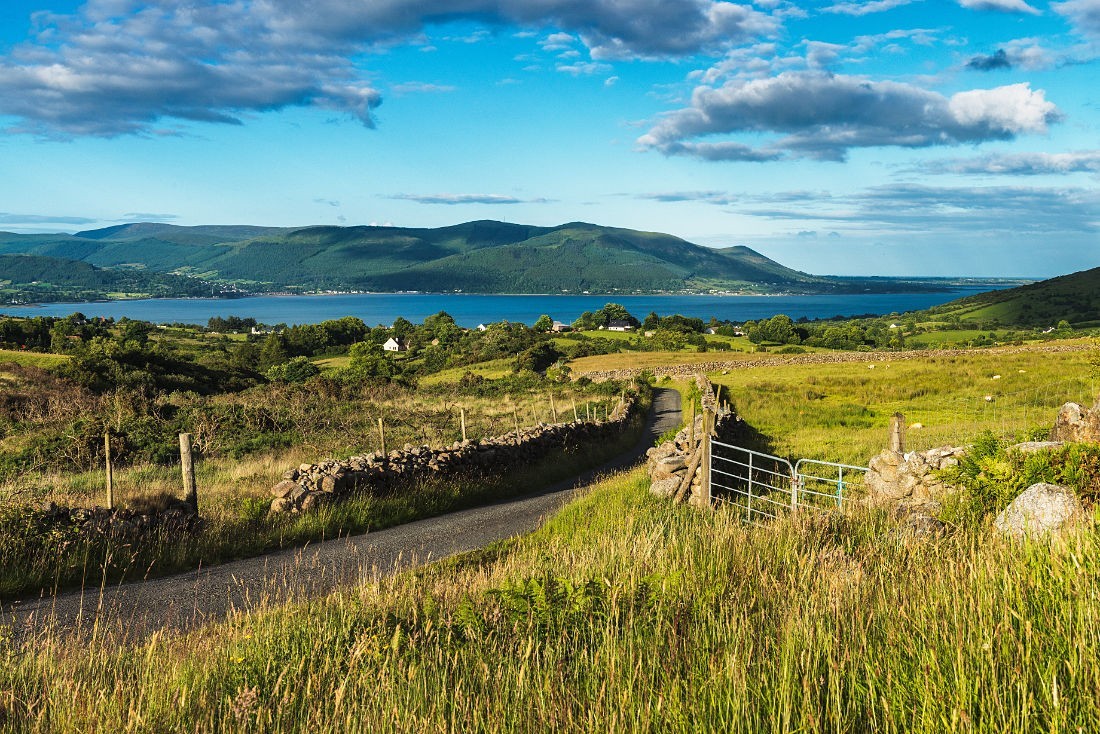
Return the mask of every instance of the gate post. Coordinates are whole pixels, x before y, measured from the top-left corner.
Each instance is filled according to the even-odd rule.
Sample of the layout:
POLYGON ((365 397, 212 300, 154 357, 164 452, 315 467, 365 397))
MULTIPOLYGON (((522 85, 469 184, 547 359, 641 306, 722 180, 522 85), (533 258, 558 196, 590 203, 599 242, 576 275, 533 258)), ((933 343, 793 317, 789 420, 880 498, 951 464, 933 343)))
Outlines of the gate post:
POLYGON ((905 418, 899 411, 891 416, 888 449, 898 453, 905 453, 905 418))
POLYGON ((705 507, 712 507, 713 497, 711 481, 712 447, 712 434, 714 426, 714 412, 705 409, 703 419, 703 471, 700 504, 705 507))

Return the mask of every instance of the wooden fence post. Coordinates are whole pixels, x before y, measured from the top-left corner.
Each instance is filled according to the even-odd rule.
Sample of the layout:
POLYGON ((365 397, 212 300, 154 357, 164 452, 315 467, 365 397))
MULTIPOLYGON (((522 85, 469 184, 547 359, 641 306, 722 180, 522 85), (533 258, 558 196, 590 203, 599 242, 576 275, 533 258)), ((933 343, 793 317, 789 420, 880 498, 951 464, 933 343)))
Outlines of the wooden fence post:
POLYGON ((461 433, 464 443, 467 439, 466 416, 464 407, 460 407, 461 433))
POLYGON ((549 397, 550 399, 551 410, 554 424, 558 422, 558 415, 554 399, 553 393, 550 393, 549 397))
POLYGON ((379 417, 377 422, 378 424, 378 430, 382 456, 384 459, 387 455, 383 418, 379 417))
POLYGON ((590 422, 592 420, 591 405, 591 401, 586 401, 586 420, 590 422))
POLYGON ((181 465, 185 496, 185 501, 191 506, 193 513, 198 514, 197 489, 192 451, 192 435, 188 433, 180 433, 179 438, 181 457, 181 465))
POLYGON ((521 443, 521 437, 519 424, 518 419, 518 413, 514 405, 513 407, 513 411, 515 430, 517 442, 517 445, 521 443))
POLYGON ((905 453, 905 418, 899 411, 891 417, 888 446, 890 450, 900 453, 905 453))
POLYGON ((689 437, 689 446, 692 452, 695 448, 696 437, 695 432, 696 415, 695 402, 693 398, 690 403, 690 416, 688 425, 689 437))
POLYGON ((579 422, 579 417, 575 401, 571 396, 571 402, 574 418, 574 422, 579 422))
POLYGON ((105 431, 104 436, 105 459, 106 481, 107 509, 114 509, 114 491, 113 468, 111 452, 111 448, 110 435, 109 431, 105 431))

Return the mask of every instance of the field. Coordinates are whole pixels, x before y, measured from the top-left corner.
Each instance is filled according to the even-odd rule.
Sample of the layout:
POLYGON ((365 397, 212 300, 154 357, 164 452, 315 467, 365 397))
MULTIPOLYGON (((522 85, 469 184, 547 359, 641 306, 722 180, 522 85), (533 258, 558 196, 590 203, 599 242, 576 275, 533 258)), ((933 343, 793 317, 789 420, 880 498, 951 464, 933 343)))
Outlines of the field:
POLYGON ((886 428, 891 414, 901 411, 910 425, 907 447, 913 449, 965 444, 983 430, 1020 439, 1049 432, 1059 407, 1068 400, 1091 406, 1097 398, 1100 380, 1095 368, 1096 353, 985 350, 960 352, 894 362, 873 360, 842 364, 815 364, 733 369, 709 377, 723 389, 739 414, 770 440, 773 451, 796 458, 813 458, 863 465, 885 446, 886 428))
POLYGON ((1089 731, 1100 718, 1100 604, 1095 593, 1100 551, 1095 533, 1085 532, 1056 547, 1012 545, 987 533, 960 533, 936 540, 898 538, 882 516, 793 517, 766 527, 746 526, 721 513, 704 513, 651 498, 637 473, 610 479, 573 503, 537 533, 416 572, 377 580, 327 598, 240 617, 182 637, 158 636, 133 648, 117 649, 102 627, 94 639, 36 638, 0 667, 0 715, 26 731, 439 731, 726 732, 789 731, 980 732, 1089 731))
POLYGON ((68 356, 34 352, 0 349, 0 365, 5 363, 46 368, 55 366, 68 360, 68 356))

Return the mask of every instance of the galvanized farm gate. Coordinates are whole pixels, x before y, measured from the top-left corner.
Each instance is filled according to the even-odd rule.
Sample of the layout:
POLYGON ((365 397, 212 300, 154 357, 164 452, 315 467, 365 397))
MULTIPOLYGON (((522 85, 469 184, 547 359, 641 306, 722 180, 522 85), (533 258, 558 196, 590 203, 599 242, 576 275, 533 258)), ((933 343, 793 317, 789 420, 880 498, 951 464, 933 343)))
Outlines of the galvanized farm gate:
POLYGON ((712 502, 739 507, 750 521, 777 517, 781 512, 803 508, 818 510, 842 508, 850 490, 862 484, 867 468, 839 463, 807 459, 801 459, 793 463, 788 459, 721 442, 710 438, 706 474, 709 479, 709 494, 712 502))

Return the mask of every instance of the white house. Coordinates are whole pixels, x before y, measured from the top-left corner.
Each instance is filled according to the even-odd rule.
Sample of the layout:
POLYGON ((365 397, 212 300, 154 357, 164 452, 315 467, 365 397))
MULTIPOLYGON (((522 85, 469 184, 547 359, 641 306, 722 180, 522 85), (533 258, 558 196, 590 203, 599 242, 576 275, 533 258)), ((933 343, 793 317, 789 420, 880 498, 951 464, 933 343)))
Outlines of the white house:
POLYGON ((403 352, 407 350, 407 346, 401 341, 394 338, 389 338, 383 345, 384 351, 391 352, 403 352))
POLYGON ((488 327, 485 324, 481 323, 483 324, 478 324, 476 328, 478 332, 483 332, 487 331, 488 327))
POLYGON ((623 332, 630 331, 634 328, 627 320, 612 320, 607 327, 609 331, 623 332))

